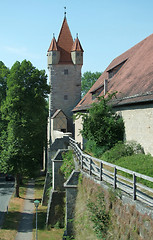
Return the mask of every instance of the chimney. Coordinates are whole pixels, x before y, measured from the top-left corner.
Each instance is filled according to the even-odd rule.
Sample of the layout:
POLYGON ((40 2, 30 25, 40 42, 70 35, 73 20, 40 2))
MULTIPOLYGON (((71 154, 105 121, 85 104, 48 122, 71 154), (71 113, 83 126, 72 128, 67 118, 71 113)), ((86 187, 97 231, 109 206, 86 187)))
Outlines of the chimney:
POLYGON ((106 95, 107 91, 108 84, 108 80, 106 79, 104 79, 104 95, 106 95))

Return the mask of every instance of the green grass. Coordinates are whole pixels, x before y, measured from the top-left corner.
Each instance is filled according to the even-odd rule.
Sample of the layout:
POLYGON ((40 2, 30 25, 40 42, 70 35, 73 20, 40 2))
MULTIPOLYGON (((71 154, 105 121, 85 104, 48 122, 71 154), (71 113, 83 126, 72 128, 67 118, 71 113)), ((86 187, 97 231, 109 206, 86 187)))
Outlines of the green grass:
MULTIPOLYGON (((107 162, 112 163, 115 165, 128 169, 132 171, 140 173, 147 176, 153 177, 153 157, 150 155, 145 155, 143 149, 140 145, 135 142, 128 142, 124 144, 124 143, 119 142, 111 149, 105 152, 100 158, 101 159, 107 162)), ((144 184, 149 187, 153 187, 153 183, 143 179, 137 177, 137 182, 144 184)), ((118 171, 120 174, 128 178, 132 179, 133 177, 132 175, 121 171, 118 171)))
MULTIPOLYGON (((131 156, 125 157, 123 157, 118 160, 115 161, 114 164, 133 171, 136 172, 152 177, 153 177, 153 157, 150 155, 138 154, 136 154, 131 156)), ((153 188, 153 183, 152 183, 148 181, 143 179, 137 178, 138 182, 139 182, 153 188)), ((125 176, 130 177, 130 175, 126 173, 124 173, 125 176)))

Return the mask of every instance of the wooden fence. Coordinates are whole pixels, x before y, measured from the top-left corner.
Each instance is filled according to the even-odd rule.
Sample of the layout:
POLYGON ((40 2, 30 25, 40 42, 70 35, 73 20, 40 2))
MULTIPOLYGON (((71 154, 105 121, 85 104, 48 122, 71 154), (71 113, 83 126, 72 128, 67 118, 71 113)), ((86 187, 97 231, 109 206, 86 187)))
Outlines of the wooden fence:
POLYGON ((153 187, 153 178, 121 167, 90 156, 91 155, 84 154, 82 150, 79 147, 75 140, 71 138, 69 138, 69 144, 74 151, 75 155, 76 155, 80 165, 81 169, 87 173, 100 181, 104 181, 112 185, 113 185, 114 189, 118 188, 125 192, 129 194, 133 197, 133 200, 139 200, 144 202, 150 206, 153 207, 153 188, 148 187, 146 183, 151 183, 153 187), (141 183, 140 183, 142 179, 145 180, 145 185, 141 183))

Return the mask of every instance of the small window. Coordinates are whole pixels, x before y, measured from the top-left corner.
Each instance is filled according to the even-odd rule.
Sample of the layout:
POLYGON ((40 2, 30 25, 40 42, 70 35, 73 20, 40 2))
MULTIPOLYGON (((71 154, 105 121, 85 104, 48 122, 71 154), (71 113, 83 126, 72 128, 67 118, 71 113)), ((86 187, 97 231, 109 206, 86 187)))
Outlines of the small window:
POLYGON ((56 56, 56 52, 53 52, 53 56, 56 56))
POLYGON ((64 75, 68 75, 68 69, 64 69, 64 75))
POLYGON ((79 56, 81 54, 78 53, 75 55, 79 56))
POLYGON ((64 95, 64 100, 68 100, 68 95, 64 95))
POLYGON ((104 85, 101 85, 100 87, 91 92, 92 94, 92 100, 93 100, 98 97, 100 93, 104 90, 104 85))

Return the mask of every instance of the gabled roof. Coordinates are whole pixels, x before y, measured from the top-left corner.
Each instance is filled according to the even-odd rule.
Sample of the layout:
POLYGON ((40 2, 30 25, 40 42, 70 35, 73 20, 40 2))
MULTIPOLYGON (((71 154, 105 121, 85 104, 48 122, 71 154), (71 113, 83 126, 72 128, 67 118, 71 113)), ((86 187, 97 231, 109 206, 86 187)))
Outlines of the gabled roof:
POLYGON ((58 113, 62 113, 64 117, 65 116, 66 118, 66 116, 62 110, 61 109, 57 109, 51 118, 54 119, 55 118, 60 114, 58 113))
POLYGON ((50 46, 48 50, 48 52, 53 51, 58 51, 57 43, 56 42, 55 38, 54 36, 51 42, 50 46))
POLYGON ((71 56, 71 50, 73 43, 73 41, 69 27, 67 23, 66 16, 63 21, 63 22, 59 35, 57 42, 58 48, 60 52, 60 59, 59 63, 72 63, 71 56))
MULTIPOLYGON (((91 103, 98 100, 96 99, 93 100, 92 95, 95 89, 99 89, 99 86, 103 85, 106 78, 108 80, 107 89, 109 93, 118 92, 116 96, 118 98, 114 101, 114 105, 120 105, 137 103, 144 102, 153 101, 153 33, 150 36, 143 40, 127 51, 113 60, 103 73, 88 92, 84 97, 73 110, 74 111, 84 110, 90 107, 91 103), (114 69, 114 75, 109 79, 109 73, 113 72, 114 69), (115 72, 115 69, 119 70, 115 72)), ((103 89, 99 95, 101 97, 104 93, 103 89)))
POLYGON ((73 51, 77 51, 84 52, 80 42, 78 38, 79 37, 77 37, 74 42, 71 50, 73 53, 73 51))

